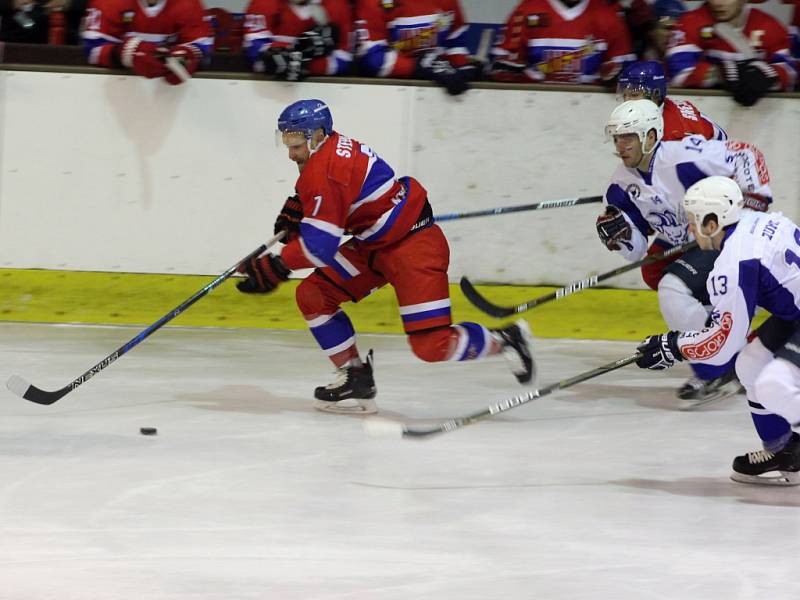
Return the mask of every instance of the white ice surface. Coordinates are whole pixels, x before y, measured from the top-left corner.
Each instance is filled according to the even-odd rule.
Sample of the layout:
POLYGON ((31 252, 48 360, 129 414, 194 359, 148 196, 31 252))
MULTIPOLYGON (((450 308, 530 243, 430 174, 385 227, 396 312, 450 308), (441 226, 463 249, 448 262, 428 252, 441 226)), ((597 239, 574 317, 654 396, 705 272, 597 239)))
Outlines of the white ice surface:
MULTIPOLYGON (((331 368, 307 332, 162 330, 90 381, 49 407, 35 405, 0 389, 0 600, 242 600, 593 599, 626 600, 744 599, 775 600, 797 598, 800 591, 800 488, 776 489, 738 485, 727 479, 733 456, 758 447, 743 396, 694 412, 677 411, 672 391, 689 373, 683 366, 665 375, 639 371, 633 366, 513 410, 488 421, 424 441, 371 439, 362 432, 361 418, 313 412, 310 399, 314 387, 332 380, 331 368), (141 426, 158 427, 157 437, 139 435, 141 426)), ((380 413, 387 418, 440 419, 471 413, 520 390, 501 359, 472 363, 429 365, 416 361, 400 336, 361 336, 360 349, 375 348, 380 413)), ((137 333, 137 329, 0 324, 0 381, 18 373, 37 387, 54 390, 68 383, 137 333)), ((548 384, 629 354, 634 344, 538 340, 541 384, 548 384)))

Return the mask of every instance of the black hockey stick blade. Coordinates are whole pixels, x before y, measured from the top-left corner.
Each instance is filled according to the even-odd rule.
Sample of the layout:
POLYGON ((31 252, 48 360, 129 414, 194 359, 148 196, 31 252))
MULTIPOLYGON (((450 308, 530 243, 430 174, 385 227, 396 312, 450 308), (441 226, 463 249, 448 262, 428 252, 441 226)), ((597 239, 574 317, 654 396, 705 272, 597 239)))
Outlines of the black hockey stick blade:
POLYGON ((241 263, 254 257, 259 256, 283 237, 284 231, 275 236, 266 244, 262 245, 232 266, 185 301, 138 334, 132 339, 109 355, 69 384, 55 391, 48 391, 40 389, 18 375, 12 375, 5 384, 12 393, 32 402, 43 405, 51 405, 90 379, 136 346, 168 322, 175 318, 234 274, 241 263))
POLYGON ((556 392, 631 364, 640 358, 642 354, 638 353, 631 355, 540 389, 502 400, 480 411, 461 417, 453 418, 432 426, 415 426, 396 421, 378 418, 367 419, 364 423, 364 429, 370 436, 379 437, 428 438, 435 435, 449 432, 478 422, 556 392))
POLYGON ((448 221, 487 216, 494 216, 520 212, 558 208, 562 208, 594 203, 600 203, 603 199, 602 195, 585 197, 569 198, 537 202, 537 203, 499 207, 474 211, 450 213, 439 215, 435 215, 434 221, 438 223, 448 221))
POLYGON ((496 318, 504 318, 513 315, 517 312, 515 307, 504 307, 493 303, 480 294, 466 276, 462 276, 459 284, 463 294, 474 306, 486 314, 496 318))
POLYGON ((461 278, 460 285, 461 289, 466 298, 477 308, 483 312, 495 318, 503 318, 527 311, 543 303, 562 298, 585 289, 595 287, 601 282, 648 264, 654 263, 679 253, 685 252, 693 248, 697 245, 696 241, 692 241, 680 246, 676 246, 658 254, 650 255, 640 260, 597 275, 592 275, 556 290, 547 295, 532 299, 518 305, 508 307, 495 304, 483 296, 465 276, 461 278))

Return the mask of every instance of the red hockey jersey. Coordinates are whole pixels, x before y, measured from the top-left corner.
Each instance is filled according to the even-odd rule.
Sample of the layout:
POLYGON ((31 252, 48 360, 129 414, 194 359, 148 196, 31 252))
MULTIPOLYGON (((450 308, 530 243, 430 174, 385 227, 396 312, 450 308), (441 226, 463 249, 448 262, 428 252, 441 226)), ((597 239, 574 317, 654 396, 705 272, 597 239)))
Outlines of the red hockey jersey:
POLYGON ((664 134, 662 140, 667 141, 681 140, 687 136, 697 134, 709 139, 726 140, 728 136, 721 127, 705 115, 693 104, 687 100, 676 102, 667 97, 662 107, 662 112, 664 123, 664 134))
POLYGON ((353 26, 353 15, 348 0, 312 0, 308 5, 297 5, 285 0, 251 0, 246 12, 243 50, 251 63, 255 62, 264 48, 272 46, 291 46, 299 35, 320 25, 330 24, 337 29, 337 47, 331 55, 314 59, 309 64, 309 72, 314 75, 335 75, 347 72, 352 64, 353 26))
POLYGON ((419 54, 439 47, 455 66, 466 63, 468 52, 463 42, 466 26, 459 0, 356 0, 357 53, 362 70, 369 75, 384 77, 409 77, 413 74, 419 54))
POLYGON ((296 189, 301 201, 304 216, 300 225, 300 237, 287 244, 282 253, 283 260, 290 269, 331 266, 346 280, 354 274, 338 250, 343 235, 352 234, 356 239, 377 249, 395 242, 406 236, 419 217, 427 198, 427 191, 411 177, 397 178, 393 169, 367 146, 334 131, 309 158, 296 184, 296 189))
POLYGON ((610 79, 627 63, 637 59, 632 52, 630 36, 624 21, 617 12, 616 6, 605 0, 582 0, 571 8, 557 0, 523 0, 514 11, 506 24, 499 42, 492 52, 494 59, 506 60, 526 66, 524 73, 528 80, 536 82, 562 82, 580 84, 598 83, 600 79, 610 79))
MULTIPOLYGON (((672 85, 687 87, 709 87, 716 84, 716 78, 709 78, 710 72, 723 61, 738 61, 749 58, 715 31, 715 19, 707 6, 703 5, 695 10, 685 13, 678 21, 672 34, 666 56, 666 61, 672 85)), ((749 44, 755 57, 772 64, 779 76, 781 90, 787 91, 793 88, 796 78, 796 64, 790 53, 790 40, 787 28, 770 15, 752 7, 745 6, 744 26, 741 30, 743 41, 749 44)))
POLYGON ((92 0, 87 9, 82 36, 84 47, 90 64, 108 67, 117 66, 113 51, 127 37, 139 37, 146 41, 169 46, 177 44, 192 44, 205 56, 209 57, 213 42, 213 34, 209 25, 204 19, 204 10, 199 0, 161 0, 152 6, 137 0, 92 0))

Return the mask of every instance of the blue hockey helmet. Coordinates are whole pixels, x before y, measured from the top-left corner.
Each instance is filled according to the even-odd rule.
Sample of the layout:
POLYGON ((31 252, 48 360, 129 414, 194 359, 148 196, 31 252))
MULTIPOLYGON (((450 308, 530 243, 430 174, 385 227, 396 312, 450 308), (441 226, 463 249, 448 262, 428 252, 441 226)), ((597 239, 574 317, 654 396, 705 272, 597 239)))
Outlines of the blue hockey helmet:
POLYGON ((327 136, 333 132, 333 122, 332 115, 328 107, 323 101, 315 99, 299 100, 283 110, 278 119, 278 129, 280 133, 302 133, 309 141, 316 129, 322 129, 327 136))
POLYGON ((686 12, 686 8, 680 0, 657 0, 652 4, 652 9, 656 19, 668 18, 671 19, 676 20, 682 16, 686 12))
POLYGON ((654 61, 638 61, 629 65, 619 77, 617 91, 618 99, 625 100, 625 92, 632 94, 642 93, 643 97, 651 100, 660 106, 663 102, 667 93, 667 84, 665 72, 661 63, 654 61))

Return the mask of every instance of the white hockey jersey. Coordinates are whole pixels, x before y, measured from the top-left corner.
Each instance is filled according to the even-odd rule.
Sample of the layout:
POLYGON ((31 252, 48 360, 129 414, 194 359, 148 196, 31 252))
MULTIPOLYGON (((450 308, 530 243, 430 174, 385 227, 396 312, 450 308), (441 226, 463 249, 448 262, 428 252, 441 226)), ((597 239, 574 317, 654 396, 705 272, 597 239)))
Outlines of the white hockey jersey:
POLYGON ((630 242, 620 242, 620 253, 631 262, 641 260, 647 252, 649 235, 653 233, 671 247, 684 244, 692 239, 688 231, 688 223, 682 204, 686 190, 697 181, 713 175, 730 177, 738 183, 744 194, 755 195, 771 201, 768 170, 762 153, 754 146, 733 140, 707 140, 697 134, 679 141, 661 142, 654 151, 649 172, 644 172, 621 165, 615 172, 604 198, 604 204, 618 207, 632 226, 633 233, 630 242))
POLYGON ((726 232, 721 252, 707 281, 707 287, 713 308, 711 326, 700 331, 683 332, 677 341, 682 353, 688 360, 714 365, 727 365, 746 344, 749 329, 757 305, 787 322, 800 320, 800 229, 790 220, 779 213, 765 213, 743 210, 740 221, 726 232))

